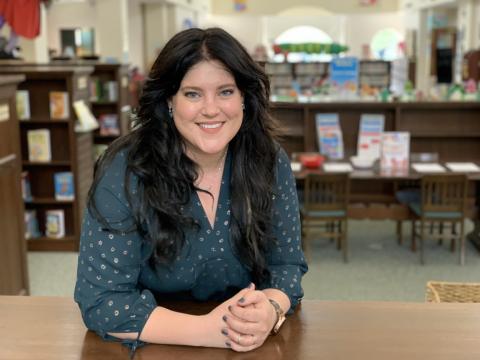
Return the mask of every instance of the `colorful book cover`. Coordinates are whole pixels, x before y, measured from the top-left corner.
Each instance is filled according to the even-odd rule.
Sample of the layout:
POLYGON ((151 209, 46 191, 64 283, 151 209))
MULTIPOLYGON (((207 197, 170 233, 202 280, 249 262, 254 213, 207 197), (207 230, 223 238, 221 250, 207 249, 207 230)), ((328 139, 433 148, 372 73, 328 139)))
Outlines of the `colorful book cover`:
POLYGON ((114 102, 118 100, 118 83, 115 81, 108 81, 103 84, 104 88, 104 101, 110 101, 114 102))
POLYGON ((16 105, 17 115, 19 120, 28 120, 31 118, 30 105, 29 92, 26 90, 18 90, 16 93, 16 105))
POLYGON ((25 232, 24 235, 25 239, 30 239, 37 238, 41 236, 39 229, 36 210, 25 210, 24 215, 25 232))
POLYGON ((30 177, 28 171, 23 171, 21 174, 21 184, 23 200, 26 201, 32 201, 33 199, 32 193, 31 190, 31 186, 30 177))
POLYGON ((98 121, 92 113, 90 109, 83 100, 78 100, 73 103, 73 107, 78 120, 75 126, 75 132, 89 132, 98 128, 99 126, 98 121))
POLYGON ((64 210, 46 210, 46 222, 45 226, 46 230, 46 236, 53 238, 63 238, 65 235, 65 223, 64 210))
POLYGON ((340 97, 353 97, 357 94, 359 82, 359 62, 357 57, 335 57, 330 63, 330 84, 332 88, 332 92, 337 94, 340 97))
POLYGON ((55 200, 74 200, 75 196, 74 189, 74 180, 72 172, 59 172, 54 174, 55 200))
POLYGON ((316 127, 319 147, 321 155, 326 155, 330 159, 343 159, 344 155, 343 138, 339 120, 338 114, 334 113, 321 113, 316 115, 316 127))
POLYGON ((28 151, 29 157, 29 161, 34 162, 51 162, 51 154, 50 131, 47 129, 28 130, 27 133, 28 151))
POLYGON ((381 114, 361 114, 359 133, 357 147, 357 157, 376 159, 380 158, 382 134, 384 129, 385 116, 381 114))
POLYGON ((51 119, 69 119, 70 115, 69 96, 67 92, 54 91, 49 93, 50 99, 50 115, 51 119))
POLYGON ((410 132, 385 132, 382 134, 381 157, 380 165, 382 169, 408 169, 409 165, 410 137, 410 132))
POLYGON ((120 135, 120 131, 118 118, 117 114, 104 114, 99 117, 100 128, 100 135, 103 136, 118 136, 120 135))
POLYGON ((101 91, 100 80, 96 77, 92 77, 94 76, 90 77, 89 88, 90 101, 96 102, 97 101, 101 98, 101 91))

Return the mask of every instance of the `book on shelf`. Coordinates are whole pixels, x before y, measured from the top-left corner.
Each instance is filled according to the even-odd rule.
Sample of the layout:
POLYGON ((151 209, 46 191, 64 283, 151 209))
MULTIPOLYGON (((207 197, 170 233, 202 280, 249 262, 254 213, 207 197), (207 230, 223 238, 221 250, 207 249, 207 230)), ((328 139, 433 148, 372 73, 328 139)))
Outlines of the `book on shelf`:
POLYGON ((70 115, 69 96, 68 92, 54 91, 49 93, 50 117, 52 119, 69 119, 70 115))
POLYGON ((117 114, 102 114, 104 115, 100 115, 99 119, 100 127, 100 135, 103 136, 119 136, 120 134, 120 130, 118 116, 117 114))
POLYGON ((46 222, 45 226, 46 230, 46 236, 53 238, 63 238, 65 235, 65 219, 64 210, 47 210, 45 214, 46 218, 46 222))
POLYGON ((17 115, 19 120, 29 120, 31 117, 30 107, 29 92, 26 90, 18 90, 16 93, 16 105, 17 115))
POLYGON ((118 100, 118 83, 115 81, 108 81, 103 84, 104 88, 104 99, 102 99, 106 101, 110 101, 114 102, 118 100))
POLYGON ((36 162, 50 162, 52 157, 51 150, 50 135, 50 131, 47 129, 37 129, 35 130, 27 130, 27 136, 29 161, 36 162))
POLYGON ((357 157, 376 159, 380 158, 381 144, 381 138, 384 128, 385 116, 382 114, 362 114, 361 116, 357 147, 357 157))
POLYGON ((330 63, 330 80, 329 78, 332 93, 336 94, 340 98, 354 98, 357 93, 359 85, 359 60, 355 57, 335 57, 330 63))
POLYGON ((88 132, 97 129, 99 126, 98 121, 92 113, 90 109, 83 100, 78 100, 73 103, 73 107, 77 117, 78 121, 75 126, 75 132, 88 132))
POLYGON ((409 165, 410 139, 410 132, 384 132, 382 135, 381 156, 380 167, 383 169, 408 169, 409 165))
POLYGON ((33 199, 32 193, 31 190, 31 185, 29 173, 28 171, 23 171, 21 174, 21 180, 22 196, 24 201, 32 201, 33 199))
POLYGON ((74 189, 74 178, 72 172, 59 172, 54 174, 55 200, 74 200, 75 196, 74 189))
POLYGON ((24 235, 25 239, 30 239, 37 238, 41 236, 41 234, 39 230, 38 222, 36 210, 25 210, 24 215, 24 221, 25 227, 24 225, 25 230, 24 235))
POLYGON ((90 101, 94 101, 92 102, 98 101, 101 97, 101 84, 99 78, 97 77, 92 76, 90 79, 89 88, 90 101))
POLYGON ((342 131, 339 122, 339 118, 337 113, 318 113, 315 118, 318 142, 321 154, 326 156, 330 159, 342 159, 344 156, 344 152, 342 131))

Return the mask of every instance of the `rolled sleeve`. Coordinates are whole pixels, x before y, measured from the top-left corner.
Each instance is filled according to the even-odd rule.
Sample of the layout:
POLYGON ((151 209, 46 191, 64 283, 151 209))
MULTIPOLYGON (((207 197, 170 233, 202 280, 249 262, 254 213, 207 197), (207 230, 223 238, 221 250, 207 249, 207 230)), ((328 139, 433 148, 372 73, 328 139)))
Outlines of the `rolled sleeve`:
POLYGON ((292 173, 288 157, 284 151, 280 150, 277 159, 277 166, 276 173, 277 177, 274 201, 273 231, 277 241, 276 245, 271 251, 269 258, 269 269, 271 274, 270 287, 279 289, 289 296, 291 304, 290 313, 294 310, 304 294, 301 284, 301 279, 308 269, 301 245, 301 228, 295 178, 292 173))
POLYGON ((142 239, 137 231, 126 231, 133 225, 133 218, 124 194, 123 179, 124 172, 118 171, 118 164, 114 162, 108 172, 100 182, 95 194, 95 200, 100 214, 105 217, 107 224, 102 224, 89 211, 85 210, 81 234, 77 273, 77 278, 74 297, 80 308, 86 326, 105 338, 109 338, 108 333, 112 332, 121 333, 136 332, 140 334, 149 316, 156 306, 156 302, 151 292, 138 287, 138 281, 141 270, 145 263, 144 246, 142 239))

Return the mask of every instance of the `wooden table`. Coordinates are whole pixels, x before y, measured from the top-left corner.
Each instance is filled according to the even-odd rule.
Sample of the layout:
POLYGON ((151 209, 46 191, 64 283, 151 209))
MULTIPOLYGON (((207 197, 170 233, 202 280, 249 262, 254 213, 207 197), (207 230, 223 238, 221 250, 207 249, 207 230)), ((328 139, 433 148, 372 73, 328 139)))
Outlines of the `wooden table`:
MULTIPOLYGON (((134 359, 140 360, 193 359, 197 360, 226 359, 298 359, 333 360, 337 359, 376 360, 447 360, 480 359, 480 304, 437 304, 381 302, 338 302, 304 301, 299 310, 287 320, 279 335, 270 337, 262 347, 250 353, 237 353, 227 349, 198 348, 181 346, 151 345, 138 349, 134 359)), ((95 334, 86 330, 76 305, 71 298, 0 296, 0 360, 91 360, 128 359, 129 350, 118 343, 105 342, 95 334)))
MULTIPOLYGON (((420 185, 420 180, 423 174, 416 171, 410 166, 408 169, 391 171, 387 170, 382 170, 376 168, 361 170, 355 169, 349 174, 350 180, 349 211, 349 218, 355 219, 392 220, 406 220, 410 219, 408 206, 404 204, 400 204, 394 195, 399 189, 416 187, 420 185)), ((466 217, 473 219, 478 218, 478 210, 475 206, 475 197, 478 196, 480 176, 480 172, 472 172, 466 174, 469 181, 466 209, 466 217)), ((294 171, 294 175, 299 189, 303 189, 303 182, 308 173, 324 174, 326 173, 321 167, 317 169, 302 168, 298 171, 294 171)), ((455 174, 446 167, 444 163, 440 163, 446 170, 445 174, 455 174)), ((479 162, 474 163, 480 166, 479 162)))

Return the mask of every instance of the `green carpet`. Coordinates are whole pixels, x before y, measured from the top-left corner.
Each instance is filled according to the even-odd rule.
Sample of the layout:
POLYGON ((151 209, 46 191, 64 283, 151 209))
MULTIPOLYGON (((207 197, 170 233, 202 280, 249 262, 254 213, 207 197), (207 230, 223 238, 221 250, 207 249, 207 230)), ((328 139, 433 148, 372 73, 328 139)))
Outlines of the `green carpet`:
MULTIPOLYGON (((425 245, 426 265, 420 265, 418 253, 411 252, 409 248, 409 231, 407 223, 404 230, 405 237, 403 246, 398 246, 395 237, 395 223, 388 221, 350 221, 349 226, 350 261, 346 265, 342 260, 341 254, 332 243, 325 239, 312 242, 312 255, 309 265, 309 271, 303 281, 306 299, 339 300, 357 301, 362 300, 406 301, 424 301, 425 285, 428 280, 460 281, 465 282, 480 282, 480 255, 467 241, 466 266, 458 266, 458 252, 452 253, 448 249, 449 242, 440 247, 433 239, 425 245)), ((72 296, 75 279, 77 253, 59 253, 29 252, 28 259, 31 295, 72 296)), ((472 228, 471 222, 467 222, 467 231, 472 228)))

